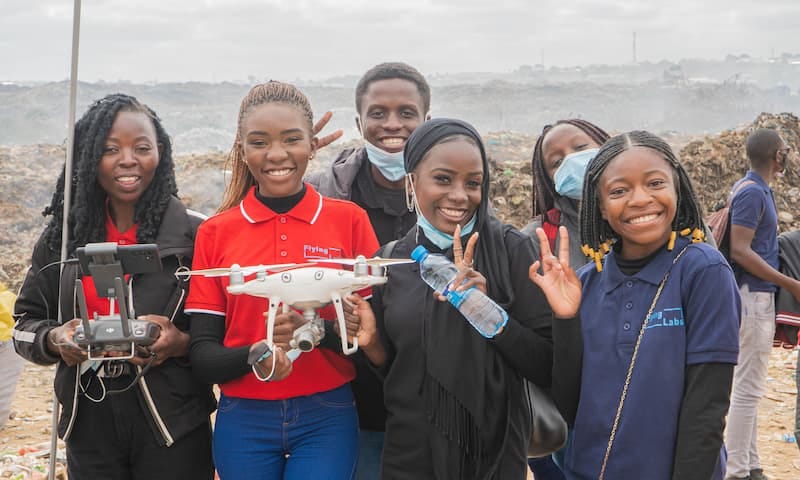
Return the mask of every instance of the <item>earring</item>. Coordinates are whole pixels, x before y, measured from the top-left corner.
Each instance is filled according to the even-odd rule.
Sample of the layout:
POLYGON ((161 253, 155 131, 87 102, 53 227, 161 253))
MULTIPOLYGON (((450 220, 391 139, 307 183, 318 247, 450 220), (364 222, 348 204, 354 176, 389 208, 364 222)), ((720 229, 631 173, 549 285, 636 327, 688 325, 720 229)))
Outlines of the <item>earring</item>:
POLYGON ((313 160, 315 156, 315 153, 311 153, 308 158, 309 161, 313 160))
POLYGON ((414 203, 415 194, 413 184, 411 179, 411 175, 409 172, 406 176, 405 188, 406 198, 406 205, 409 212, 414 212, 415 208, 414 203))

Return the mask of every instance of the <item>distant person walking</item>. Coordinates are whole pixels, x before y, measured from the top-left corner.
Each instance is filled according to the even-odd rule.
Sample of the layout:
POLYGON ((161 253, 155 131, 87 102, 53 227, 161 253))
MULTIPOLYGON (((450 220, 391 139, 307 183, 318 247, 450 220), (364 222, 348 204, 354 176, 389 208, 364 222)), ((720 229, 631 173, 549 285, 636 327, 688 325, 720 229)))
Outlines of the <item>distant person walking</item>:
POLYGON ((774 294, 778 287, 784 289, 800 301, 800 282, 779 272, 779 252, 777 234, 778 216, 773 194, 769 184, 783 174, 791 149, 776 131, 769 129, 757 129, 746 140, 746 152, 751 168, 731 189, 735 194, 731 200, 730 239, 731 257, 738 275, 738 283, 742 300, 739 361, 735 371, 726 440, 728 451, 727 473, 730 480, 766 480, 758 454, 758 403, 765 393, 768 364, 775 328, 774 294))

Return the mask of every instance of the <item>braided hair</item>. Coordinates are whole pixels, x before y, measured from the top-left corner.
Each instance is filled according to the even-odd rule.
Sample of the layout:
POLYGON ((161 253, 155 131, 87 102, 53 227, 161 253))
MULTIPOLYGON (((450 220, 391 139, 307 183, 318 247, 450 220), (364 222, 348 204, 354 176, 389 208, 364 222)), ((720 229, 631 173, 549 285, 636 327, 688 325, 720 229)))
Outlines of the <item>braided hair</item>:
POLYGON ((600 146, 611 137, 606 131, 591 122, 577 118, 558 121, 554 124, 545 126, 537 140, 534 149, 531 162, 533 178, 532 210, 533 216, 542 215, 543 222, 547 220, 546 212, 553 208, 558 194, 555 190, 554 183, 545 170, 543 148, 543 142, 546 136, 554 127, 564 124, 571 125, 581 130, 600 146))
MULTIPOLYGON (((117 93, 109 95, 93 103, 75 125, 73 156, 71 203, 68 219, 69 238, 68 253, 72 253, 77 248, 91 242, 103 242, 106 238, 106 204, 107 194, 98 182, 98 166, 103 156, 106 142, 118 112, 133 112, 145 114, 151 121, 155 130, 159 149, 159 162, 152 181, 135 205, 134 220, 137 225, 137 243, 151 243, 155 241, 164 214, 172 196, 178 195, 170 139, 155 112, 132 96, 117 93)), ((61 249, 66 165, 61 172, 50 204, 42 213, 45 217, 52 216, 43 235, 49 247, 54 250, 61 249)))
POLYGON ((237 205, 244 199, 251 187, 256 184, 255 180, 247 165, 244 153, 242 131, 245 118, 252 110, 261 105, 272 103, 282 103, 298 108, 307 122, 309 136, 313 135, 313 112, 309 100, 298 88, 290 84, 272 80, 266 83, 255 85, 243 99, 240 106, 236 139, 226 161, 225 170, 231 172, 231 179, 226 188, 222 203, 217 212, 221 212, 237 205))
POLYGON ((609 139, 601 148, 595 157, 588 165, 585 175, 580 212, 580 230, 582 247, 585 254, 596 262, 597 269, 601 271, 601 260, 610 249, 610 245, 619 239, 606 220, 602 218, 599 206, 598 189, 599 179, 610 162, 624 152, 634 147, 642 147, 650 149, 659 154, 671 165, 675 174, 675 186, 677 193, 676 213, 672 225, 673 229, 667 249, 672 250, 677 232, 684 236, 691 235, 693 243, 704 241, 702 213, 696 199, 690 178, 669 145, 661 138, 647 131, 632 131, 609 139))

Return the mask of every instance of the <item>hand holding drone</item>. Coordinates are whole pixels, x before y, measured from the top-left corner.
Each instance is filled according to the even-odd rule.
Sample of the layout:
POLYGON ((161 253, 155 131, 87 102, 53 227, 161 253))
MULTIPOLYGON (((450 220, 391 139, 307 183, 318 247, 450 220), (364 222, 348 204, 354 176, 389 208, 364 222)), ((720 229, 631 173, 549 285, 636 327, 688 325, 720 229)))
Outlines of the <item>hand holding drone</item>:
MULTIPOLYGON (((266 341, 269 346, 274 345, 275 322, 279 306, 283 304, 283 312, 288 313, 290 307, 300 310, 306 323, 295 330, 289 343, 291 350, 287 353, 293 361, 300 353, 311 351, 324 334, 323 320, 317 315, 317 309, 333 303, 340 332, 347 332, 342 304, 343 298, 354 292, 367 287, 385 283, 387 279, 385 268, 392 265, 414 262, 410 259, 387 259, 359 256, 355 259, 325 258, 316 259, 301 264, 260 265, 243 267, 235 264, 228 268, 218 268, 181 272, 182 275, 201 275, 209 277, 229 276, 228 292, 235 295, 244 294, 268 299, 268 308, 266 314, 266 341), (245 277, 256 274, 254 279, 245 281, 245 277), (341 266, 353 268, 347 270, 341 266)), ((352 346, 348 345, 347 335, 341 335, 342 351, 349 356, 358 349, 357 339, 353 339, 352 346)))

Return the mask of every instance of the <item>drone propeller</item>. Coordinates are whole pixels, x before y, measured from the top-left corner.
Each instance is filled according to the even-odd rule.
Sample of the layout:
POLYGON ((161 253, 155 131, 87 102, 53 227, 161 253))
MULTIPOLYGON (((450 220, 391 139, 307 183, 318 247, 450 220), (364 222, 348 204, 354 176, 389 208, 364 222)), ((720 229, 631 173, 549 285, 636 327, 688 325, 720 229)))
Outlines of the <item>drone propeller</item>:
POLYGON ((239 265, 235 264, 228 268, 214 268, 198 270, 189 270, 175 273, 178 275, 191 276, 200 275, 207 277, 217 277, 226 276, 232 273, 239 272, 246 276, 260 271, 273 272, 297 266, 299 265, 294 263, 290 264, 260 265, 241 267, 239 265))
POLYGON ((386 266, 410 263, 414 263, 414 260, 410 259, 401 259, 389 258, 385 259, 380 257, 368 258, 361 257, 354 259, 344 259, 340 258, 324 259, 319 259, 320 263, 334 263, 351 266, 359 264, 363 264, 371 266, 386 266))

